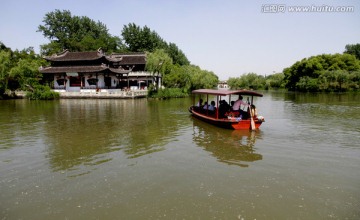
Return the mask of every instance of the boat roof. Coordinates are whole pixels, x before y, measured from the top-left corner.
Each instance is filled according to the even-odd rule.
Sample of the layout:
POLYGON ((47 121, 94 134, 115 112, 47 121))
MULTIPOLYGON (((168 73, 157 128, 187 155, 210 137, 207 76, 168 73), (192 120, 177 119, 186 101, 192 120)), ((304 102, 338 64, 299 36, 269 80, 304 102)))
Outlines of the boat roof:
POLYGON ((248 90, 224 90, 206 89, 200 89, 196 90, 193 90, 192 93, 195 94, 207 94, 221 96, 234 95, 245 95, 262 97, 263 95, 263 94, 255 92, 256 91, 248 90))

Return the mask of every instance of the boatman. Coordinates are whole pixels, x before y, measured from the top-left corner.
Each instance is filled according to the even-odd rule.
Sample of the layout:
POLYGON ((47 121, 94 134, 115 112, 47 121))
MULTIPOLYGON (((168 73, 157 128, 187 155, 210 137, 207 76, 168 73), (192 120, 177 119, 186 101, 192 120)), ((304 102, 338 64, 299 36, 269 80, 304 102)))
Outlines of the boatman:
POLYGON ((243 101, 243 97, 240 95, 239 94, 239 99, 234 103, 233 107, 232 107, 234 111, 243 111, 244 108, 249 106, 249 104, 247 104, 247 103, 243 101), (243 106, 245 107, 242 107, 243 106))

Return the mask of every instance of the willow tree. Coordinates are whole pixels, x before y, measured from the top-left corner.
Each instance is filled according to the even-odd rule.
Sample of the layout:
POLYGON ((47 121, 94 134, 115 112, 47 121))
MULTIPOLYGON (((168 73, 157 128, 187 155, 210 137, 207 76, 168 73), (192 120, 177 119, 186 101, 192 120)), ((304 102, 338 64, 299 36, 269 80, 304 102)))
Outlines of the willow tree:
POLYGON ((188 65, 190 66, 187 66, 187 71, 190 75, 191 83, 191 90, 198 89, 204 89, 204 88, 208 89, 212 89, 217 87, 219 80, 217 75, 211 71, 204 70, 200 69, 200 67, 192 65, 188 65))
POLYGON ((156 82, 157 89, 158 89, 159 83, 159 76, 163 76, 162 77, 170 72, 173 64, 172 60, 166 52, 162 49, 158 49, 153 52, 147 53, 147 60, 145 69, 150 72, 153 73, 154 78, 156 82))
POLYGON ((169 73, 172 67, 173 63, 173 62, 170 56, 162 49, 158 49, 153 52, 147 54, 146 70, 150 72, 164 74, 162 75, 169 73))

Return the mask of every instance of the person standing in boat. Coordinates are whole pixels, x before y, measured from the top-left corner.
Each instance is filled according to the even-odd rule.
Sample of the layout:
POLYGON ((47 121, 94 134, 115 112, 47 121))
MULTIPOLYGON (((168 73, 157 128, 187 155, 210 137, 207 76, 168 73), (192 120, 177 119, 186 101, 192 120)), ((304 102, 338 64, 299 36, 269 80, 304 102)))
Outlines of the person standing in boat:
POLYGON ((237 111, 240 112, 240 113, 243 117, 245 114, 245 110, 244 112, 245 107, 248 107, 249 105, 249 104, 243 101, 243 97, 240 95, 239 94, 239 99, 235 102, 232 108, 233 108, 233 111, 237 111))

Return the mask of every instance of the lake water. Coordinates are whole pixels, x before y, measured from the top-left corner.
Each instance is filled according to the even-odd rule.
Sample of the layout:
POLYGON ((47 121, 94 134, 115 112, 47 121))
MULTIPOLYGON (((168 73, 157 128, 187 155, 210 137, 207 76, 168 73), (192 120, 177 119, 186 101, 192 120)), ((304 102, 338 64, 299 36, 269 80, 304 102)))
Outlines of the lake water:
POLYGON ((192 98, 164 100, 137 99, 133 100, 68 100, 46 101, 10 100, 0 102, 0 219, 206 219, 360 219, 360 94, 306 94, 267 92, 263 98, 256 99, 259 114, 264 116, 266 121, 257 132, 226 130, 209 125, 191 117, 187 109, 192 102, 192 98))

